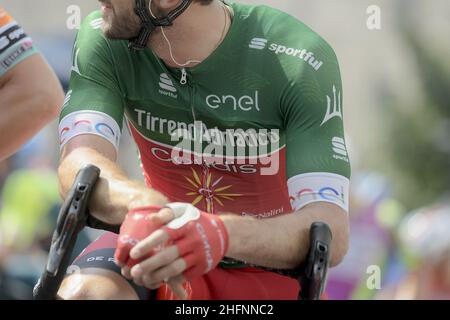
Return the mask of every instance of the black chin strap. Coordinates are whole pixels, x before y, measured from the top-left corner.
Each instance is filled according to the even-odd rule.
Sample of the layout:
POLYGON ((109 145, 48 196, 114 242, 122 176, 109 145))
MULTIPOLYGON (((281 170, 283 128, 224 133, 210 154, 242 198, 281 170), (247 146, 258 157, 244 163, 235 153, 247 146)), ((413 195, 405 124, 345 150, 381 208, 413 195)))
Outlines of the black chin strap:
POLYGON ((150 36, 155 29, 155 28, 160 26, 163 27, 171 26, 174 20, 179 16, 188 8, 192 1, 193 0, 182 0, 181 4, 167 15, 166 17, 156 19, 151 16, 149 9, 144 0, 136 0, 136 6, 134 10, 136 14, 137 14, 141 21, 141 28, 137 37, 129 41, 129 48, 135 50, 141 50, 147 47, 148 41, 150 36))

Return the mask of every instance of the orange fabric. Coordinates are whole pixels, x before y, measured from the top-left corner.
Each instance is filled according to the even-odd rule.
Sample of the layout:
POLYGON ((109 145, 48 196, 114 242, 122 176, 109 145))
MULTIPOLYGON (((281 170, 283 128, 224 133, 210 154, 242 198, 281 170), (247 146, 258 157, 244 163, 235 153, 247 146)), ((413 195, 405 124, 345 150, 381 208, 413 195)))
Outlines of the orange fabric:
POLYGON ((1 27, 13 21, 13 19, 1 6, 0 8, 0 27, 1 27))

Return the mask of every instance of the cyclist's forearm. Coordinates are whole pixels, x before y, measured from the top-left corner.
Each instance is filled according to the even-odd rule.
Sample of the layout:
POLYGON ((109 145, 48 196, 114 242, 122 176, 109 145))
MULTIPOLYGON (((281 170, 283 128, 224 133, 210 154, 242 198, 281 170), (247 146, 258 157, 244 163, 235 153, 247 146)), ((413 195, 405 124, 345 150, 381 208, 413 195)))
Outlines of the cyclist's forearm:
POLYGON ((325 203, 316 203, 304 208, 299 212, 268 219, 258 219, 233 215, 227 215, 222 217, 229 233, 229 247, 227 256, 265 267, 284 269, 291 269, 300 265, 305 259, 308 253, 309 245, 309 235, 310 227, 313 222, 320 221, 327 223, 331 228, 333 235, 331 253, 331 266, 337 265, 346 254, 348 245, 348 221, 347 214, 341 209, 336 206, 325 203))
POLYGON ((71 186, 78 171, 87 164, 91 164, 100 168, 101 172, 101 176, 97 183, 91 199, 90 206, 91 213, 100 220, 114 225, 121 224, 125 216, 130 209, 137 207, 149 205, 164 205, 168 202, 163 195, 156 191, 148 188, 141 182, 130 180, 116 163, 103 156, 98 152, 89 148, 79 148, 74 150, 63 159, 58 170, 61 193, 64 198, 71 186))

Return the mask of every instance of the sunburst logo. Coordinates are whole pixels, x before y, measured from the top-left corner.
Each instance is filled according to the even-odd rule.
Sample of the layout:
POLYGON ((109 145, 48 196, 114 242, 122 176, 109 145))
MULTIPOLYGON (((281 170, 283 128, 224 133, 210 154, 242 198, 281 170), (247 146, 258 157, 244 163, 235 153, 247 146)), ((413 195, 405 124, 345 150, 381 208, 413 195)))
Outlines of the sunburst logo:
POLYGON ((192 173, 192 177, 184 177, 188 182, 189 184, 186 188, 191 191, 185 194, 188 196, 195 197, 192 202, 192 206, 198 204, 203 201, 206 203, 206 209, 208 213, 215 213, 214 207, 216 203, 223 207, 225 200, 234 201, 236 197, 242 196, 242 194, 229 193, 233 185, 219 186, 223 179, 223 176, 213 181, 212 173, 208 172, 204 173, 204 179, 201 179, 195 170, 191 167, 192 173))

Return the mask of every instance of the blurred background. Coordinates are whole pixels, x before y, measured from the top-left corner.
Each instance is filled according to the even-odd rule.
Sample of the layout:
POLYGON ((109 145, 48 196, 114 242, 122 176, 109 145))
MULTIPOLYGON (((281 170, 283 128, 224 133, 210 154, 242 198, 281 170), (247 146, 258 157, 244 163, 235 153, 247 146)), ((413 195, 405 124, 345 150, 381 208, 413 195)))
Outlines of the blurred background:
MULTIPOLYGON (((450 58, 450 2, 446 0, 339 0, 238 0, 243 3, 264 4, 279 8, 297 17, 324 37, 334 48, 340 62, 344 86, 344 109, 347 140, 353 167, 351 201, 351 238, 350 251, 342 264, 330 271, 328 289, 329 299, 450 299, 450 58), (381 29, 371 30, 367 27, 368 9, 373 4, 381 9, 381 29)), ((50 236, 60 204, 57 186, 56 169, 59 153, 56 121, 47 127, 14 156, 0 164, 0 299, 31 299, 30 289, 43 269, 50 236)), ((77 30, 68 26, 75 22, 71 16, 79 10, 82 19, 98 7, 98 1, 56 0, 0 0, 0 5, 10 12, 33 38, 36 45, 56 71, 63 85, 67 87, 71 63, 72 46, 77 30)), ((142 179, 135 147, 128 134, 124 131, 119 160, 132 179, 142 179)), ((96 234, 90 230, 79 240, 79 249, 96 234)))

